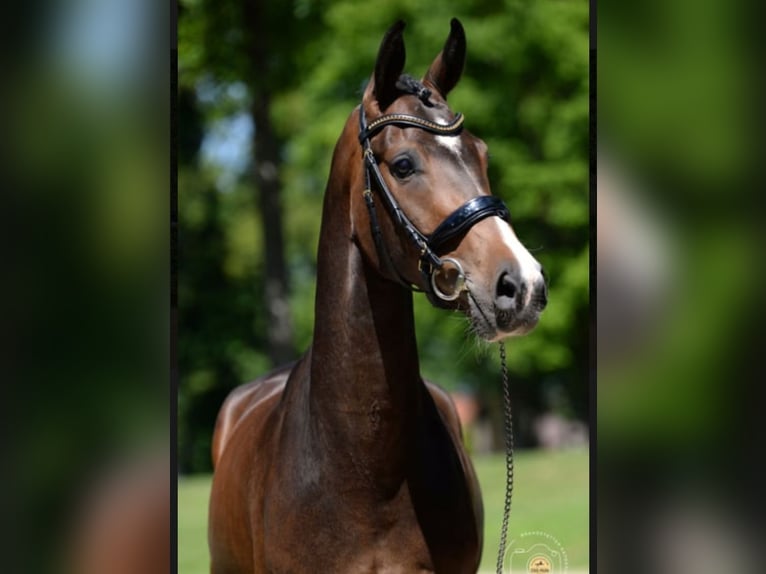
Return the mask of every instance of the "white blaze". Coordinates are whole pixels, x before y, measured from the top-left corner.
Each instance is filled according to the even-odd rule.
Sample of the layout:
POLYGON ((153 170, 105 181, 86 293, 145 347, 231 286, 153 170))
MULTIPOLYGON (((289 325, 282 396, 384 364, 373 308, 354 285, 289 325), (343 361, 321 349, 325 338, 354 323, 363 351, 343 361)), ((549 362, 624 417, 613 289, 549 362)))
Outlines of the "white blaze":
POLYGON ((436 141, 455 155, 462 171, 469 176, 474 187, 477 193, 481 191, 481 185, 471 170, 469 170, 463 158, 460 143, 460 138, 455 136, 435 136, 436 141))
POLYGON ((529 303, 532 295, 532 291, 531 286, 541 279, 541 267, 539 263, 530 253, 519 240, 511 228, 510 225, 498 217, 492 217, 487 220, 498 227, 500 239, 507 247, 511 251, 518 264, 520 281, 527 285, 525 305, 529 303))
POLYGON ((455 136, 444 136, 438 135, 434 137, 438 143, 451 151, 456 154, 458 158, 462 160, 462 156, 460 148, 460 138, 455 136))
MULTIPOLYGON (((508 223, 498 217, 491 217, 487 220, 498 227, 500 239, 512 253, 519 266, 519 275, 521 282, 527 285, 525 305, 529 303, 532 293, 531 286, 542 279, 541 274, 541 265, 521 243, 508 223)), ((459 137, 451 136, 437 136, 434 137, 440 145, 454 153, 464 172, 470 176, 477 191, 481 191, 481 186, 465 163, 462 154, 459 137)), ((450 122, 443 118, 438 118, 437 122, 446 125, 450 122)))

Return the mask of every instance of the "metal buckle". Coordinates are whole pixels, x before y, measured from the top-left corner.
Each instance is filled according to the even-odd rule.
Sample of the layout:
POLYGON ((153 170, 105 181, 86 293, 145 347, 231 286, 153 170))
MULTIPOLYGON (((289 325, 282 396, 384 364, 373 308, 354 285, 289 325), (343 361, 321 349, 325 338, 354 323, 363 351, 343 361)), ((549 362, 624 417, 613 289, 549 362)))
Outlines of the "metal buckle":
POLYGON ((433 291, 436 296, 445 301, 453 301, 457 299, 465 288, 465 274, 461 264, 456 259, 450 258, 441 258, 442 265, 431 273, 431 286, 433 291), (437 277, 445 270, 445 263, 450 263, 458 273, 454 283, 455 287, 454 292, 449 294, 442 291, 437 284, 437 277))

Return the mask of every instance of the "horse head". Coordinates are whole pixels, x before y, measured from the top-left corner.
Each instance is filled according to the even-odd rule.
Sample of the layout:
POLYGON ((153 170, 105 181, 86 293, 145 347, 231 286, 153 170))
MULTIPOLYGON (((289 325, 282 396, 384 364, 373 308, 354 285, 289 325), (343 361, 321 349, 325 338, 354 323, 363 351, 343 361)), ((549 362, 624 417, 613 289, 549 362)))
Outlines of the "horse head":
POLYGON ((466 52, 465 32, 459 21, 453 18, 446 43, 420 81, 402 74, 405 62, 404 23, 399 21, 388 30, 381 44, 374 71, 359 108, 359 138, 362 148, 364 193, 352 193, 351 211, 355 238, 367 260, 385 277, 426 293, 434 305, 466 312, 477 335, 489 342, 527 333, 535 326, 547 301, 547 288, 540 264, 518 240, 509 222, 509 212, 500 199, 492 196, 487 173, 488 153, 486 144, 463 127, 463 118, 448 107, 447 96, 461 78, 466 52))

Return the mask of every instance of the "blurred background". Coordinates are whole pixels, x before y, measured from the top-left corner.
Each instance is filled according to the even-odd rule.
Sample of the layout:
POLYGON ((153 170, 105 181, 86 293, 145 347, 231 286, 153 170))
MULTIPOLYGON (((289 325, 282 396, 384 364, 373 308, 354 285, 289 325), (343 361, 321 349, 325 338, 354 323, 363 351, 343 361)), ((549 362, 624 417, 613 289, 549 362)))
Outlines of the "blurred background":
POLYGON ((592 557, 604 571, 667 573, 761 572, 764 528, 763 337, 763 142, 756 130, 764 88, 755 55, 763 50, 755 36, 763 21, 752 2, 643 1, 631 3, 604 1, 598 2, 597 243, 597 362, 598 555, 592 557))
POLYGON ((0 361, 0 410, 2 470, 0 474, 0 547, 3 572, 145 573, 168 572, 170 519, 170 434, 171 430, 169 284, 169 184, 170 180, 168 8, 146 0, 34 0, 22 3, 5 3, 0 11, 0 122, 2 126, 0 206, 3 262, 0 284, 0 361))

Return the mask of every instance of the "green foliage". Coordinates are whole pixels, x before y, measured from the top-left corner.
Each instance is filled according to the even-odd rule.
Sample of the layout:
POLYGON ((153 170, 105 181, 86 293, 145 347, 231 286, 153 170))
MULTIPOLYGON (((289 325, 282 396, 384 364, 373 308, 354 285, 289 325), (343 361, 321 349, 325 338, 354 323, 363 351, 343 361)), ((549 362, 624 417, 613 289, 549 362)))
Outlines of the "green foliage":
MULTIPOLYGON (((233 15, 241 7, 237 1, 187 0, 179 24, 179 64, 182 84, 195 89, 202 81, 219 87, 218 97, 202 106, 208 130, 216 118, 242 110, 225 98, 227 83, 244 82, 253 97, 269 82, 271 118, 283 146, 280 175, 285 213, 285 238, 292 288, 290 296, 297 348, 305 349, 312 336, 316 255, 323 195, 335 142, 371 74, 382 33, 397 17, 407 20, 405 39, 408 57, 406 71, 420 77, 443 45, 453 15, 463 21, 469 43, 465 75, 449 98, 452 108, 464 112, 468 129, 486 141, 490 150, 490 179, 493 191, 508 202, 516 234, 542 263, 550 280, 550 304, 533 334, 509 342, 509 364, 519 410, 532 412, 555 407, 546 398, 551 387, 562 389, 566 402, 556 408, 584 419, 587 413, 588 310, 588 150, 588 2, 548 0, 533 3, 511 0, 504 3, 458 0, 435 3, 391 2, 362 3, 342 0, 284 2, 264 16, 272 29, 264 61, 250 61, 240 40, 247 22, 233 15)), ((180 348, 196 349, 181 355, 181 392, 189 402, 207 386, 226 388, 262 373, 268 365, 258 327, 265 313, 259 285, 263 256, 255 198, 258 192, 248 177, 224 193, 218 191, 217 243, 187 244, 182 237, 183 265, 217 267, 219 289, 203 294, 201 283, 192 287, 194 299, 181 301, 190 312, 239 316, 238 326, 201 324, 180 331, 180 348), (224 382, 217 376, 225 363, 230 375, 224 382)), ((416 296, 416 321, 424 375, 450 388, 469 385, 492 403, 500 398, 497 354, 471 341, 464 318, 431 308, 424 298, 416 296)), ((213 189, 213 174, 196 166, 181 183, 182 227, 209 221, 209 202, 198 189, 213 189)))

